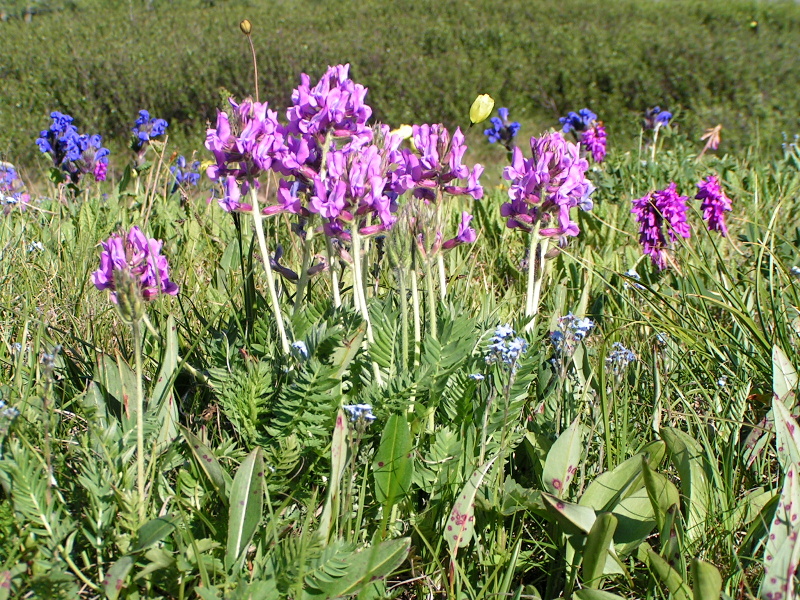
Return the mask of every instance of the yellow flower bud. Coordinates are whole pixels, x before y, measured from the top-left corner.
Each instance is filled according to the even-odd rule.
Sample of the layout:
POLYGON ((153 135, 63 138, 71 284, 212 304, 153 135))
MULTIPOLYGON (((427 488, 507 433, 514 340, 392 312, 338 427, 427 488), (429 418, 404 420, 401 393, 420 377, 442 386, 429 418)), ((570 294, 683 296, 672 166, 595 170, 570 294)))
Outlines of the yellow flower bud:
POLYGON ((389 132, 393 135, 399 135, 403 139, 409 139, 413 134, 413 129, 411 125, 406 124, 402 124, 396 129, 389 132))
POLYGON ((491 115, 494 105, 494 101, 487 93, 477 96, 471 107, 469 115, 472 124, 477 124, 487 119, 491 115))
POLYGON ((245 19, 240 22, 240 28, 243 34, 248 35, 250 35, 252 30, 252 26, 250 21, 246 19, 245 19))

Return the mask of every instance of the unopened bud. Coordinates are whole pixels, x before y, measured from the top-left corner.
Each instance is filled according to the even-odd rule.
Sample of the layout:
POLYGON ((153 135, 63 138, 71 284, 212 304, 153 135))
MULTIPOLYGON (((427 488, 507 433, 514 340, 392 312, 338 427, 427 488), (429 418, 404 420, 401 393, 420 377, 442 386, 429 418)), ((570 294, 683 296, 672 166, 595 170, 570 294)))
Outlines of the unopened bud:
POLYGON ((494 107, 494 100, 487 94, 482 94, 477 97, 471 106, 469 116, 473 125, 484 121, 490 116, 494 107))
POLYGON ((128 270, 114 270, 113 274, 114 282, 114 288, 116 295, 118 312, 124 321, 128 323, 132 323, 140 321, 144 314, 144 301, 136 279, 128 270))
POLYGON ((240 22, 240 28, 243 34, 248 35, 250 35, 252 30, 252 26, 250 21, 246 19, 245 19, 240 22))

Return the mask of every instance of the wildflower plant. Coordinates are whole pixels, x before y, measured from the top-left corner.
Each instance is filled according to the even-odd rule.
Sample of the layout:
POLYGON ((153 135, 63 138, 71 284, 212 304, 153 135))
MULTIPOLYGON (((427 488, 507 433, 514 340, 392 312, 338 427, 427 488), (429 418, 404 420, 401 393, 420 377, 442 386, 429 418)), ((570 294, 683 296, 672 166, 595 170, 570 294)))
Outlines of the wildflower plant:
POLYGON ((652 192, 634 201, 632 211, 639 226, 639 240, 645 254, 650 256, 653 263, 659 270, 665 269, 670 261, 669 255, 670 245, 680 238, 689 239, 691 232, 687 219, 687 197, 678 195, 674 181, 666 189, 652 192))
POLYGON ((727 227, 725 221, 725 212, 732 211, 732 203, 725 193, 717 175, 710 175, 701 182, 697 184, 698 192, 694 198, 701 200, 701 210, 709 231, 718 231, 723 237, 727 237, 728 233, 727 227))
POLYGON ((168 122, 160 118, 150 117, 149 111, 143 109, 139 111, 139 114, 131 130, 133 134, 133 139, 131 143, 131 148, 140 156, 144 153, 151 140, 164 136, 168 127, 168 122))
POLYGON ((562 125, 562 133, 572 133, 580 142, 595 163, 599 163, 605 161, 606 151, 606 131, 603 122, 597 120, 597 115, 586 107, 577 113, 571 112, 565 117, 561 117, 559 120, 562 125))
POLYGON ((511 165, 504 169, 503 178, 510 182, 508 192, 510 201, 501 206, 501 215, 506 218, 507 227, 522 229, 530 233, 528 269, 529 273, 525 315, 532 316, 538 312, 539 297, 544 273, 544 262, 548 244, 552 238, 558 246, 565 246, 569 238, 577 236, 581 230, 572 218, 572 209, 591 210, 593 205, 590 197, 595 188, 585 176, 589 163, 580 156, 579 146, 565 140, 561 133, 555 132, 538 138, 532 137, 530 141, 531 157, 526 159, 519 148, 514 148, 511 165))
POLYGON ((73 124, 73 118, 69 115, 54 111, 50 116, 53 121, 48 129, 41 131, 39 137, 36 142, 41 152, 50 156, 53 162, 54 169, 52 173, 58 182, 65 180, 77 187, 86 175, 91 174, 95 181, 105 181, 107 173, 109 150, 102 146, 102 138, 99 134, 92 135, 80 134, 73 124))
POLYGON ((10 163, 0 162, 0 204, 3 214, 8 214, 15 208, 24 212, 30 201, 30 196, 25 190, 25 186, 18 174, 14 166, 10 163))
POLYGON ((644 114, 643 125, 643 130, 648 131, 653 131, 653 135, 651 143, 651 161, 655 162, 655 157, 660 128, 669 126, 673 117, 672 113, 662 109, 658 106, 646 110, 644 114))

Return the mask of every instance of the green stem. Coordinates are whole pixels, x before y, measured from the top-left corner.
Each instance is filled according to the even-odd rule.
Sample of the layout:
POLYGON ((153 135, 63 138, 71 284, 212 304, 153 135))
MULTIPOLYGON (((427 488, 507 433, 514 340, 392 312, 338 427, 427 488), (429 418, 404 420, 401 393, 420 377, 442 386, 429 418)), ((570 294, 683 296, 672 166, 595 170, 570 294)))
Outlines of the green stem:
POLYGON ((252 214, 266 276, 272 308, 281 341, 282 350, 284 354, 289 354, 290 350, 288 341, 276 291, 274 276, 270 264, 270 260, 263 229, 262 216, 259 209, 257 190, 252 181, 250 186, 251 192, 252 214))
POLYGON ((437 260, 439 277, 440 297, 442 302, 444 303, 446 299, 447 289, 447 284, 445 270, 444 257, 441 251, 437 256, 437 260))
POLYGON ((409 353, 409 338, 408 317, 407 294, 405 279, 405 267, 399 266, 396 272, 398 281, 399 293, 399 301, 401 313, 401 332, 402 370, 406 372, 409 353))
POLYGON ((433 280, 433 264, 431 260, 425 260, 425 275, 428 306, 429 328, 431 337, 434 339, 438 338, 437 330, 436 311, 436 300, 433 280))
POLYGON ((142 368, 142 355, 141 350, 142 338, 139 321, 133 321, 132 328, 134 343, 136 378, 136 411, 137 433, 137 488, 139 496, 140 522, 144 522, 146 514, 145 489, 144 446, 144 435, 143 437, 144 421, 143 417, 144 411, 144 398, 142 380, 143 375, 142 368))
MULTIPOLYGON (((364 292, 363 283, 363 276, 361 258, 361 237, 355 225, 352 231, 352 244, 354 272, 354 281, 353 285, 354 295, 354 299, 357 299, 356 305, 361 312, 366 324, 367 338, 369 346, 374 345, 374 335, 364 292)), ((380 370, 376 362, 373 359, 372 363, 374 376, 379 386, 384 385, 380 370)))
POLYGON ((306 233, 303 248, 302 266, 297 285, 294 307, 294 313, 296 314, 302 305, 303 298, 305 294, 305 289, 309 280, 308 271, 310 267, 311 252, 314 233, 313 221, 310 217, 306 228, 306 233))
POLYGON ((414 324, 414 350, 413 365, 416 369, 420 364, 421 328, 421 317, 420 302, 418 285, 417 252, 416 248, 412 248, 411 279, 411 288, 414 324))
POLYGON ((334 259, 333 247, 332 240, 326 236, 326 244, 328 264, 328 268, 330 275, 332 290, 333 303, 335 308, 339 308, 341 305, 341 299, 339 287, 339 276, 334 259))

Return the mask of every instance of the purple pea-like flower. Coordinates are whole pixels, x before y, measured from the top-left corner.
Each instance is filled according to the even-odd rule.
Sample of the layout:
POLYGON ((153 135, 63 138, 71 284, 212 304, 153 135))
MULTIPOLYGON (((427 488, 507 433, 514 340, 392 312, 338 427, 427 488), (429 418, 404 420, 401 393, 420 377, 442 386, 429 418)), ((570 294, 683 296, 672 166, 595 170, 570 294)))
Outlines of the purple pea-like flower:
POLYGON ((697 184, 699 190, 695 198, 701 200, 701 209, 703 212, 703 218, 707 223, 709 231, 718 231, 722 236, 727 237, 728 233, 724 213, 732 210, 732 203, 723 190, 717 175, 711 175, 701 182, 697 184))
POLYGON ((606 133, 604 125, 601 121, 597 121, 591 126, 581 133, 581 144, 590 152, 595 163, 599 163, 604 161, 606 154, 606 133))
POLYGON ((688 209, 686 203, 688 197, 677 195, 676 185, 673 181, 666 189, 649 193, 645 196, 633 201, 633 207, 631 211, 639 224, 639 237, 644 253, 650 256, 653 263, 659 270, 665 269, 667 265, 668 250, 669 246, 664 231, 665 223, 670 240, 674 242, 680 237, 689 238, 691 233, 686 216, 688 209))
POLYGON ((645 110, 643 127, 647 130, 654 130, 668 125, 673 116, 671 112, 662 109, 658 106, 645 110))
POLYGON ((477 235, 474 229, 469 226, 470 222, 474 217, 465 211, 463 211, 461 220, 456 237, 446 241, 442 245, 442 249, 447 250, 461 244, 467 244, 472 243, 477 239, 477 235))
POLYGON ((580 156, 579 146, 565 140, 561 133, 556 132, 537 138, 531 138, 531 158, 525 159, 520 148, 514 148, 512 155, 512 164, 504 169, 503 177, 510 182, 508 193, 510 201, 501 206, 501 215, 507 218, 507 227, 528 230, 537 222, 544 226, 538 232, 544 236, 558 238, 561 245, 566 244, 566 238, 579 235, 579 227, 570 217, 571 208, 591 209, 592 204, 589 197, 594 190, 593 185, 584 177, 589 163, 580 156))
POLYGON ((135 225, 127 234, 114 234, 106 241, 101 243, 103 250, 100 261, 100 268, 92 274, 92 281, 98 290, 110 289, 112 301, 117 304, 117 291, 114 273, 120 270, 134 279, 142 299, 146 301, 152 301, 160 294, 176 295, 179 287, 169 279, 169 265, 166 257, 161 255, 162 241, 149 238, 135 225))

